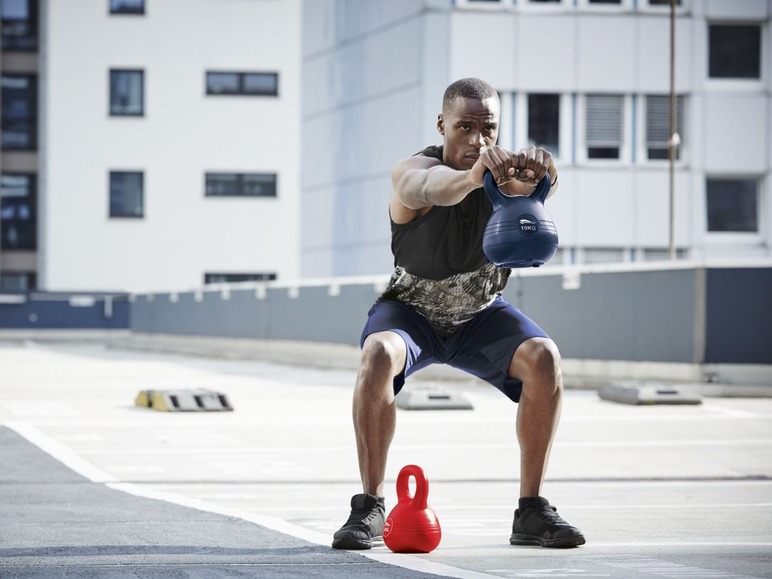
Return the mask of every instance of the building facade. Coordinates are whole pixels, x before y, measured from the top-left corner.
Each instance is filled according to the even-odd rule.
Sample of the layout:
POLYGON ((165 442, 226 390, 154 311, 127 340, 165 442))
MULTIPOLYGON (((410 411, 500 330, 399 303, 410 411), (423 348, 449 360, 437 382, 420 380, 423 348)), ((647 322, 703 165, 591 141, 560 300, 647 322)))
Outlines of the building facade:
POLYGON ((263 1, 219 0, 4 0, 2 4, 2 209, 0 267, 3 289, 65 291, 136 291, 192 288, 213 282, 292 278, 299 277, 300 24, 300 0, 263 1))
POLYGON ((216 282, 377 275, 392 270, 387 206, 391 194, 390 171, 395 162, 441 140, 435 128, 445 86, 464 75, 485 78, 500 92, 503 110, 500 145, 514 149, 534 143, 552 150, 560 171, 560 190, 546 205, 558 228, 562 248, 549 265, 666 260, 672 246, 681 260, 771 258, 772 205, 768 194, 772 165, 771 28, 772 0, 678 0, 675 15, 674 87, 679 145, 670 171, 670 0, 66 0, 2 0, 2 149, 0 153, 0 290, 172 292, 216 282))
POLYGON ((316 277, 373 274, 391 271, 392 263, 387 207, 391 193, 390 172, 395 162, 431 144, 441 144, 435 125, 445 87, 457 78, 473 76, 487 80, 499 91, 503 105, 499 145, 516 149, 533 143, 553 151, 560 174, 560 190, 546 205, 560 232, 561 251, 549 264, 648 261, 676 257, 697 260, 771 257, 772 208, 768 197, 772 163, 772 122, 770 24, 772 0, 677 0, 674 23, 674 84, 671 92, 670 0, 323 0, 304 3, 303 77, 304 83, 302 231, 301 254, 303 276, 316 277), (677 149, 670 171, 670 92, 676 109, 677 149))

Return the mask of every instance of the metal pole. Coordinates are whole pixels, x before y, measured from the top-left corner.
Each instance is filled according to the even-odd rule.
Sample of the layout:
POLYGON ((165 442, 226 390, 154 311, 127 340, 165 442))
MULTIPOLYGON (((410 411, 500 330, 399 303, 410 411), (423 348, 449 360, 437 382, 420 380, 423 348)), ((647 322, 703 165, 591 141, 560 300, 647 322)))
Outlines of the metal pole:
POLYGON ((670 86, 669 109, 669 222, 669 257, 672 261, 676 259, 675 241, 674 194, 674 167, 676 154, 678 143, 677 144, 678 136, 676 132, 676 106, 675 83, 675 10, 677 0, 670 0, 670 86))

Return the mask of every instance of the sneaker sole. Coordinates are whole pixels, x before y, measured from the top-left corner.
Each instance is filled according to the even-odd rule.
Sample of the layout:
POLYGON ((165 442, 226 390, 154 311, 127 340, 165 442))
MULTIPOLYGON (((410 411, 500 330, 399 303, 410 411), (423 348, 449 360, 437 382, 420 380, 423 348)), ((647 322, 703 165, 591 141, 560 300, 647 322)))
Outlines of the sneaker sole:
POLYGON ((332 542, 332 547, 336 549, 347 550, 368 550, 372 548, 372 542, 382 540, 381 536, 372 538, 372 540, 359 540, 352 537, 344 537, 336 539, 332 542))
POLYGON ((513 534, 510 538, 510 545, 527 546, 539 546, 547 548, 573 548, 585 544, 585 538, 581 535, 558 539, 544 539, 530 535, 513 534))

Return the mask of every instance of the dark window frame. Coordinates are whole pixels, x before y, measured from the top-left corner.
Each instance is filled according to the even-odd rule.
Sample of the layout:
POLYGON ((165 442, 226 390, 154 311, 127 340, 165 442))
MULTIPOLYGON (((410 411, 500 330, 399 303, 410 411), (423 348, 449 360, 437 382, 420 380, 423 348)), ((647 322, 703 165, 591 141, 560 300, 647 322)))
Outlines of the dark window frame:
POLYGON ((758 235, 760 231, 760 223, 761 201, 760 196, 761 184, 759 178, 751 176, 740 177, 708 176, 705 180, 706 231, 710 234, 758 235), (733 184, 739 187, 738 191, 719 188, 721 184, 733 184), (746 212, 753 212, 752 225, 749 220, 744 220, 750 216, 746 212), (734 198, 730 196, 744 194, 746 198, 734 198), (752 185, 752 190, 744 188, 752 185))
POLYGON ((228 283, 258 282, 273 281, 277 280, 277 274, 272 272, 268 273, 263 272, 259 273, 236 273, 214 272, 204 272, 204 285, 208 285, 228 283))
POLYGON ((38 76, 33 74, 2 73, 2 79, 13 79, 24 78, 30 81, 28 94, 23 98, 29 112, 28 118, 15 119, 8 113, 13 101, 4 95, 2 99, 2 131, 5 136, 16 131, 23 131, 29 138, 29 146, 7 146, 4 137, 0 146, 3 151, 37 151, 38 141, 38 76))
POLYGON ((555 157, 560 159, 560 132, 562 97, 561 93, 530 93, 526 94, 527 112, 527 143, 547 149, 555 157), (540 139, 536 139, 533 137, 541 137, 554 130, 554 143, 544 142, 540 139), (555 127, 548 127, 550 131, 544 131, 546 123, 556 120, 555 127), (544 97, 549 97, 546 102, 535 102, 544 97), (551 110, 553 105, 555 100, 557 105, 556 110, 551 110), (555 118, 550 115, 555 114, 555 118))
MULTIPOLYGON (((669 131, 669 110, 670 104, 668 95, 644 94, 645 107, 643 122, 643 128, 645 160, 654 163, 669 160, 670 147, 668 135, 669 131), (651 107, 653 98, 664 105, 667 109, 667 114, 662 116, 663 122, 667 124, 667 129, 661 140, 653 139, 650 130, 654 128, 653 110, 651 107)), ((676 94, 676 131, 681 141, 675 146, 675 161, 682 162, 687 139, 686 128, 688 99, 686 94, 676 94)))
POLYGON ((24 19, 8 19, 2 18, 1 22, 2 32, 2 52, 37 52, 39 48, 39 31, 38 0, 27 0, 28 18, 24 19))
POLYGON ((204 196, 208 198, 274 198, 278 197, 278 174, 274 172, 206 172, 204 178, 204 196), (250 177, 273 177, 273 182, 267 185, 273 189, 265 193, 261 194, 250 193, 250 189, 247 182, 250 177), (232 182, 235 178, 236 192, 220 193, 211 193, 212 189, 216 184, 213 182, 218 178, 227 178, 232 182))
POLYGON ((205 90, 207 96, 220 96, 279 97, 279 72, 257 71, 233 71, 209 70, 205 72, 205 90), (273 77, 274 81, 273 83, 274 87, 272 91, 264 91, 250 90, 247 85, 247 81, 249 76, 260 76, 273 77), (215 89, 216 84, 213 79, 217 75, 233 77, 235 89, 230 89, 221 86, 219 90, 215 89))
POLYGON ((142 4, 141 8, 137 9, 130 7, 122 7, 124 8, 114 6, 114 0, 108 0, 108 10, 110 15, 112 15, 145 16, 146 4, 145 0, 142 0, 142 4))
POLYGON ((144 171, 132 170, 110 170, 108 173, 108 219, 145 219, 145 186, 144 171), (113 203, 114 185, 113 177, 122 176, 129 176, 139 176, 139 181, 140 187, 139 194, 141 213, 119 212, 113 209, 118 205, 113 203))
POLYGON ((0 291, 9 292, 25 292, 37 289, 37 273, 28 271, 8 271, 4 270, 0 272, 0 291), (25 287, 13 287, 17 284, 10 284, 8 280, 15 279, 24 280, 22 284, 20 284, 25 287))
POLYGON ((37 238, 38 232, 37 175, 32 173, 9 171, 3 171, 0 177, 25 177, 28 181, 27 193, 24 197, 30 214, 29 218, 4 219, 4 215, 10 205, 15 205, 18 209, 23 203, 10 204, 6 199, 18 199, 15 197, 2 195, 2 191, 0 188, 0 234, 2 238, 0 242, 0 247, 4 251, 34 251, 38 249, 37 238), (9 227, 9 221, 18 222, 20 226, 29 230, 23 237, 29 239, 29 242, 13 245, 8 243, 9 227))
POLYGON ((584 149, 587 161, 591 162, 598 161, 605 162, 610 161, 625 162, 625 148, 628 137, 626 133, 627 111, 626 95, 617 93, 590 93, 585 95, 584 116, 584 149))
POLYGON ((146 85, 145 78, 145 70, 138 68, 110 68, 108 78, 108 106, 109 116, 114 117, 144 117, 146 108, 145 105, 145 89, 146 85), (141 112, 118 112, 114 103, 114 94, 113 89, 114 85, 113 76, 121 73, 140 74, 141 81, 140 102, 141 112))
POLYGON ((763 79, 763 57, 762 53, 764 46, 763 29, 763 23, 755 22, 738 23, 734 22, 709 22, 707 34, 708 69, 707 74, 708 79, 714 81, 746 81, 757 82, 763 79), (755 49, 755 54, 732 54, 731 50, 738 47, 738 42, 750 42, 744 48, 755 49), (735 28, 735 36, 728 42, 719 43, 718 35, 722 32, 726 35, 730 28, 735 28), (738 64, 749 67, 747 70, 738 71, 738 64), (730 46, 729 52, 716 50, 720 47, 725 49, 730 46), (755 32, 755 36, 749 34, 751 29, 755 32), (756 71, 751 70, 754 66, 756 71))

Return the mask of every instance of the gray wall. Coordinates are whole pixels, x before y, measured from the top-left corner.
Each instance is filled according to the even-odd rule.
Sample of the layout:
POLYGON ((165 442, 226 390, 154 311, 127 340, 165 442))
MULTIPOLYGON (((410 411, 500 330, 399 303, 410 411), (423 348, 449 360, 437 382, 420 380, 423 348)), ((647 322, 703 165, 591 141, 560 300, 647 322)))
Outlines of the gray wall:
MULTIPOLYGON (((624 271, 594 268, 563 270, 515 270, 503 295, 541 325, 557 341, 563 357, 571 359, 670 362, 697 364, 772 364, 772 266, 760 267, 713 268, 680 266, 676 268, 624 271)), ((368 310, 383 288, 385 277, 361 282, 341 283, 331 280, 332 285, 289 287, 256 286, 183 294, 137 295, 132 306, 131 328, 133 332, 271 340, 288 340, 357 345, 368 310)))

